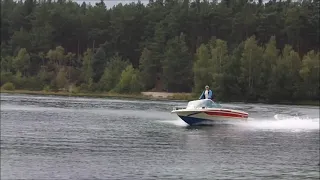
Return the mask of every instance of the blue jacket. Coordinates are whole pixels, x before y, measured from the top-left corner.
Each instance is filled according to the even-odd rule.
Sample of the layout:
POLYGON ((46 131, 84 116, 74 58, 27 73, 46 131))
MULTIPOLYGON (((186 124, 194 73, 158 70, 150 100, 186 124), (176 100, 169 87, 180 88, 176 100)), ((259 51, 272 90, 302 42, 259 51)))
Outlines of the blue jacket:
MULTIPOLYGON (((212 90, 209 89, 208 92, 208 99, 213 99, 213 94, 212 90)), ((203 91, 199 98, 200 99, 205 99, 205 91, 203 91)))

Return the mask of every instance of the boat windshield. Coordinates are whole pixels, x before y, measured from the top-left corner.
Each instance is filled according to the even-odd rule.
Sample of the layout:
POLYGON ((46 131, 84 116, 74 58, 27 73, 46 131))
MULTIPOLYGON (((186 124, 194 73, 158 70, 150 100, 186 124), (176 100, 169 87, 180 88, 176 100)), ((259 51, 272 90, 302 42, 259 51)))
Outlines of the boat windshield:
POLYGON ((209 99, 202 99, 204 100, 200 100, 190 101, 187 106, 187 109, 197 109, 201 108, 199 109, 206 108, 221 108, 221 105, 220 105, 209 99))

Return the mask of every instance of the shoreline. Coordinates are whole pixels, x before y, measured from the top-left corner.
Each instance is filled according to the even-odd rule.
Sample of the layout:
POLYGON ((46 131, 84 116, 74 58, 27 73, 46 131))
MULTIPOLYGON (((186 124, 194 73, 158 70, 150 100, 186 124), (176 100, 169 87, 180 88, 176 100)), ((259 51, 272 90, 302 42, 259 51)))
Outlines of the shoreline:
POLYGON ((109 93, 93 93, 95 92, 89 93, 75 93, 63 91, 54 92, 52 91, 40 91, 20 90, 11 90, 13 91, 5 90, 1 90, 0 93, 15 94, 39 95, 47 95, 62 96, 77 97, 81 97, 102 98, 112 98, 127 99, 146 100, 150 100, 171 101, 184 101, 193 100, 192 96, 190 95, 186 95, 179 93, 173 94, 175 93, 170 93, 170 95, 166 95, 166 96, 162 95, 158 95, 155 91, 153 95, 152 93, 154 92, 147 92, 145 95, 143 92, 139 94, 129 94, 109 93))
MULTIPOLYGON (((146 100, 169 101, 183 101, 185 102, 197 99, 190 93, 177 93, 155 92, 142 92, 138 94, 130 94, 108 93, 74 93, 63 91, 54 92, 52 91, 41 91, 19 90, 11 90, 13 91, 5 90, 1 90, 0 93, 17 94, 40 95, 52 95, 59 96, 80 97, 103 98, 110 98, 127 99, 146 100)), ((247 103, 257 104, 261 104, 261 103, 265 104, 274 105, 291 105, 314 106, 320 106, 320 102, 315 100, 313 101, 308 100, 306 101, 299 101, 295 102, 285 101, 277 103, 257 102, 247 102, 247 103)), ((246 103, 246 102, 236 101, 227 101, 223 103, 246 103)))

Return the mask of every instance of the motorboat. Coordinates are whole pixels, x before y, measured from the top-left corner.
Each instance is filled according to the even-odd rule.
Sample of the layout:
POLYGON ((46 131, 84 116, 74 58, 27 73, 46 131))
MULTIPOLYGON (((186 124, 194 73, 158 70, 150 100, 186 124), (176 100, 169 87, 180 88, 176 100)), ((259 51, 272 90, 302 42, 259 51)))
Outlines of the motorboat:
POLYGON ((243 111, 223 108, 222 107, 221 105, 216 103, 210 99, 203 99, 199 100, 195 100, 188 102, 187 107, 174 107, 172 112, 170 113, 174 113, 176 114, 184 121, 189 125, 210 124, 217 122, 233 121, 235 120, 246 121, 248 118, 248 113, 243 111))

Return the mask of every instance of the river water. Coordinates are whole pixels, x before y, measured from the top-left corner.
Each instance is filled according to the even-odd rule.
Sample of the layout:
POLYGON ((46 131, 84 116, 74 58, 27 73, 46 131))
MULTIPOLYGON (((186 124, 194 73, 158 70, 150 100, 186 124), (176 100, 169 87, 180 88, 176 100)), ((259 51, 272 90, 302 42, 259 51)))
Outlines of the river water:
POLYGON ((225 107, 248 111, 250 118, 248 122, 199 127, 190 127, 176 116, 170 112, 174 106, 184 106, 187 102, 153 101, 105 99, 46 96, 16 95, 1 94, 1 180, 10 179, 191 179, 255 179, 319 179, 319 107, 254 104, 221 104, 225 107))

